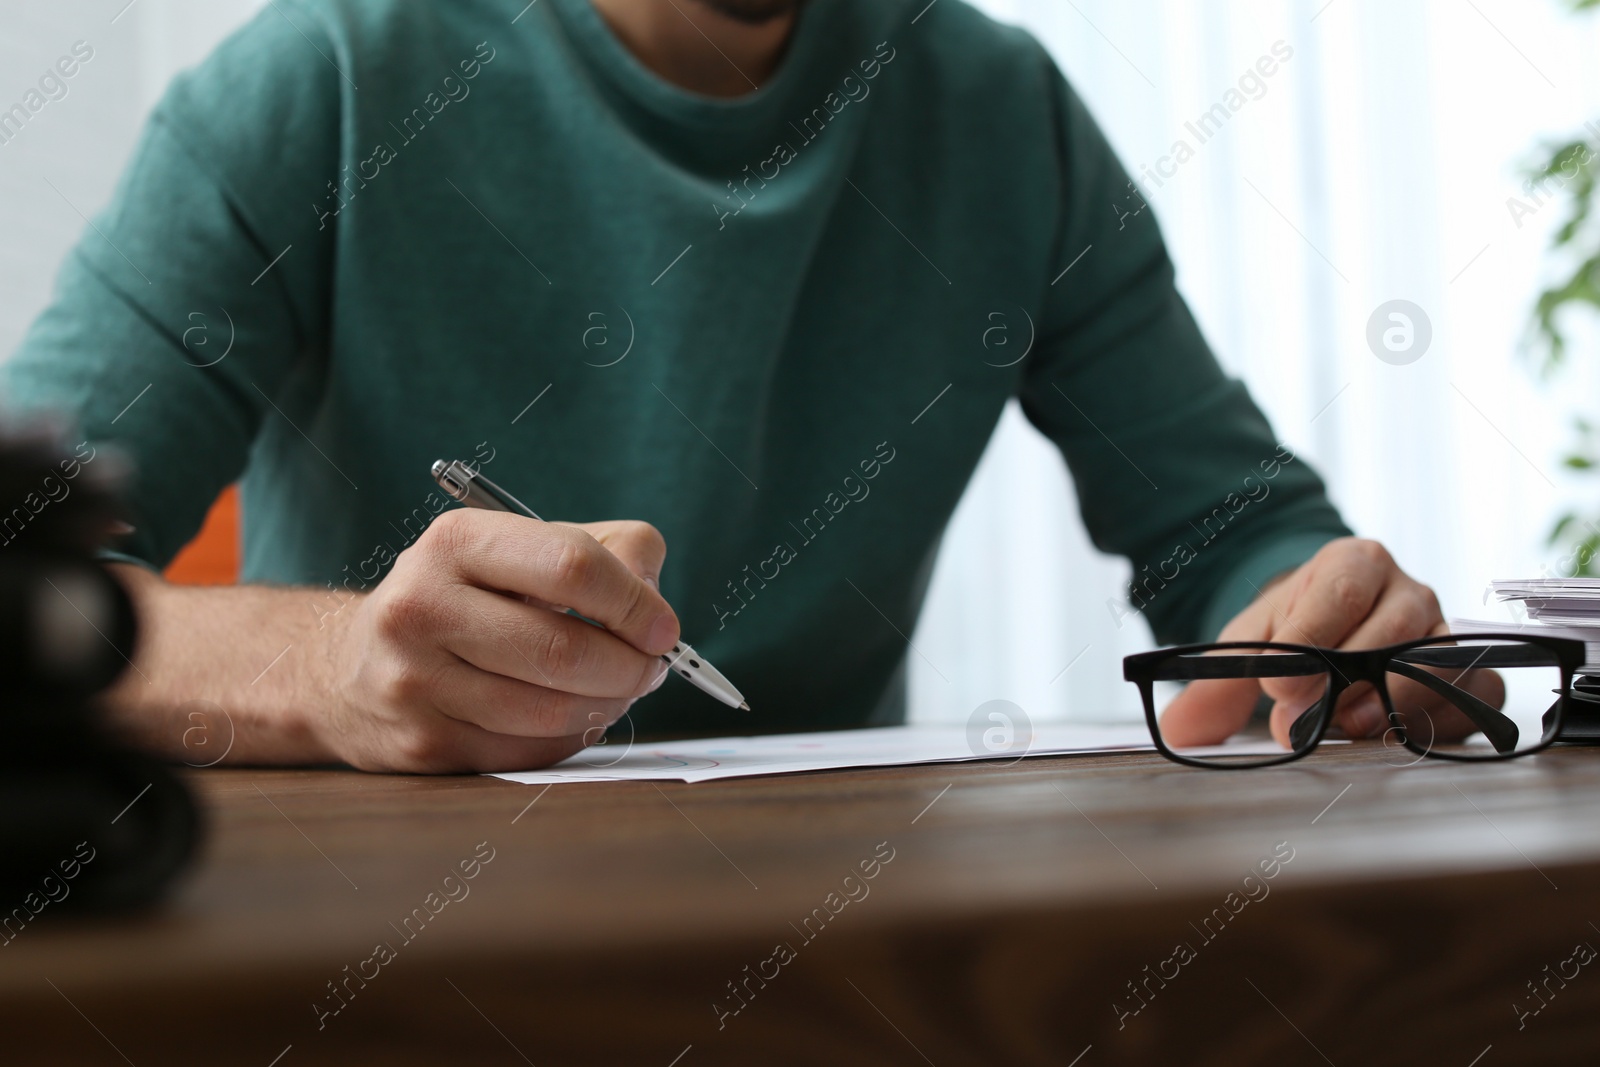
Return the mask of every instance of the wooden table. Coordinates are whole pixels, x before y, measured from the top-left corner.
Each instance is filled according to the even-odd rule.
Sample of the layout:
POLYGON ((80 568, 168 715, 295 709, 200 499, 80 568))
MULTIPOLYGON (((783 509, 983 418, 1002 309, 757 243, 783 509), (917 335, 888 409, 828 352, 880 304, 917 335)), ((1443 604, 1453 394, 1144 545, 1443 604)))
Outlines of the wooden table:
POLYGON ((1570 748, 1498 766, 1396 765, 1396 755, 1364 745, 1325 749, 1291 768, 1222 773, 1183 769, 1151 755, 1038 759, 1011 765, 940 765, 699 784, 572 784, 543 789, 482 778, 387 777, 335 771, 203 771, 188 775, 211 815, 206 855, 161 911, 136 918, 33 925, 0 953, 0 1062, 64 1064, 622 1064, 691 1067, 707 1064, 1172 1064, 1497 1065, 1595 1062, 1600 967, 1573 963, 1575 946, 1600 940, 1600 750, 1570 748), (468 882, 456 864, 493 852, 468 882), (1293 853, 1264 880, 1257 864, 1293 853))

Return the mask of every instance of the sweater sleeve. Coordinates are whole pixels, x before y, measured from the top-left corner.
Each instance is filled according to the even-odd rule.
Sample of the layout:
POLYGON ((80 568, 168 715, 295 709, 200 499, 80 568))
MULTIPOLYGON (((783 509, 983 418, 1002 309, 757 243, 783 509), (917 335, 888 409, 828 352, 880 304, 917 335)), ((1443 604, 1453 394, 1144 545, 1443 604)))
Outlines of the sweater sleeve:
POLYGON ((1084 521, 1097 548, 1129 557, 1134 570, 1125 603, 1112 609, 1119 615, 1143 614, 1160 642, 1209 640, 1272 576, 1306 561, 1324 542, 1348 534, 1318 475, 1279 441, 1242 383, 1223 373, 1175 286, 1173 268, 1154 218, 1080 99, 1056 72, 1058 138, 1063 206, 1059 217, 1058 260, 1064 271, 1048 287, 1038 346, 1021 387, 1020 400, 1029 419, 1060 446, 1075 482, 1084 521))

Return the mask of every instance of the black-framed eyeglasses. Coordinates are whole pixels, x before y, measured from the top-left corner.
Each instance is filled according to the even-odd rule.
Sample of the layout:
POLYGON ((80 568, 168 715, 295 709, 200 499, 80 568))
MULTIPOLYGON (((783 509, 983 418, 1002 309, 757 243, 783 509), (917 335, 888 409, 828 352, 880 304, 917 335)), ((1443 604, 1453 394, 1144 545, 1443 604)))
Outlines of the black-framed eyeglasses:
POLYGON ((1375 691, 1388 724, 1382 739, 1424 757, 1465 761, 1509 759, 1547 748, 1562 730, 1575 672, 1585 663, 1583 641, 1516 633, 1432 637, 1369 650, 1340 650, 1270 642, 1228 642, 1167 648, 1125 657, 1124 677, 1139 687, 1151 736, 1161 754, 1183 765, 1213 768, 1247 768, 1287 763, 1307 755, 1323 738, 1342 699, 1352 687, 1367 683, 1375 691))

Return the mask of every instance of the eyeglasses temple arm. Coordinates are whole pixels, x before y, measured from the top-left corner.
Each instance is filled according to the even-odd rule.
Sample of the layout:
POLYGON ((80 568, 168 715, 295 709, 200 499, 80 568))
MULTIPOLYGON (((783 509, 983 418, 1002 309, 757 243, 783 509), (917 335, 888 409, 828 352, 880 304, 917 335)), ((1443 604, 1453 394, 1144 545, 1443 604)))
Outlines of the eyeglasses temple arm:
POLYGON ((1497 752, 1503 754, 1516 748, 1520 733, 1516 724, 1498 710, 1474 695, 1427 671, 1399 660, 1391 660, 1385 669, 1390 672, 1420 683, 1447 700, 1470 719, 1486 737, 1497 752))

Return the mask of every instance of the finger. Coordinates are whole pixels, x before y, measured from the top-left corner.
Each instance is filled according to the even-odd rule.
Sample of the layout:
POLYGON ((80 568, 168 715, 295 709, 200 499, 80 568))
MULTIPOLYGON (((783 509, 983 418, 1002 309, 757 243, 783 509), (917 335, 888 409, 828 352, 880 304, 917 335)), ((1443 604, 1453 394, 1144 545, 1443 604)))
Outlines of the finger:
MULTIPOLYGON (((1439 740, 1460 740, 1479 729, 1467 714, 1440 693, 1425 685, 1395 673, 1385 675, 1385 686, 1394 710, 1406 727, 1409 735, 1425 746, 1439 740)), ((1496 671, 1484 669, 1459 671, 1431 669, 1430 672, 1495 708, 1503 706, 1505 693, 1504 681, 1496 671)), ((1448 624, 1441 618, 1425 636, 1441 636, 1449 633, 1448 624)), ((1347 732, 1358 730, 1361 721, 1358 715, 1356 723, 1346 727, 1347 732)), ((1379 724, 1387 725, 1386 713, 1379 724)), ((1351 736, 1371 736, 1353 732, 1351 736)))
MULTIPOLYGON (((1290 730, 1309 712, 1323 713, 1319 703, 1326 696, 1328 680, 1325 675, 1312 682, 1302 679, 1281 679, 1262 684, 1264 690, 1271 689, 1274 702, 1268 717, 1269 730, 1274 739, 1286 747, 1295 747, 1290 730)), ((1328 725, 1342 729, 1347 737, 1354 739, 1371 736, 1379 731, 1387 722, 1385 710, 1373 686, 1366 682, 1358 682, 1343 690, 1339 697, 1328 725)), ((1308 744, 1308 737, 1301 736, 1300 745, 1308 744)), ((1313 720, 1306 723, 1306 728, 1313 725, 1313 720)))
POLYGON ((467 588, 454 598, 439 626, 437 637, 440 646, 480 670, 544 688, 586 697, 636 698, 650 691, 669 669, 661 657, 642 653, 613 634, 572 616, 522 604, 487 590, 467 588))
MULTIPOLYGON (((1389 724, 1387 710, 1373 686, 1363 682, 1347 690, 1336 709, 1333 723, 1352 739, 1368 738, 1382 732, 1389 724)), ((1401 699, 1435 701, 1438 697, 1424 687, 1391 673, 1385 680, 1385 686, 1397 708, 1401 699)), ((1359 633, 1352 635, 1349 644, 1352 648, 1376 647, 1414 638, 1448 634, 1448 626, 1441 617, 1421 632, 1410 637, 1382 642, 1376 646, 1359 643, 1370 638, 1359 633)))
POLYGON ((1373 687, 1365 681, 1352 681, 1329 662, 1324 673, 1263 679, 1261 685, 1262 690, 1285 708, 1303 711, 1322 698, 1328 689, 1330 681, 1343 687, 1335 706, 1336 713, 1364 701, 1374 693, 1373 687))
MULTIPOLYGON (((557 523, 588 533, 652 588, 659 592, 659 579, 666 552, 665 540, 654 526, 647 523, 628 520, 617 520, 588 523, 557 523)), ((524 602, 562 612, 567 610, 566 605, 557 605, 528 596, 523 596, 524 602)))
POLYGON ((662 534, 651 524, 637 521, 619 520, 570 525, 588 533, 633 572, 653 588, 659 590, 659 580, 666 556, 667 546, 662 534))
POLYGON ((440 514, 424 536, 434 535, 431 546, 462 581, 483 588, 501 590, 550 603, 569 606, 643 652, 659 655, 670 651, 679 638, 678 619, 657 591, 585 531, 560 524, 534 522, 515 514, 462 510, 440 514))
POLYGON ((1332 544, 1319 553, 1308 567, 1306 579, 1290 605, 1276 614, 1273 640, 1332 648, 1340 647, 1366 618, 1398 569, 1383 549, 1370 542, 1349 540, 1332 544))
POLYGON ((1264 595, 1259 597, 1225 626, 1215 639, 1219 642, 1240 641, 1264 641, 1270 638, 1276 613, 1275 605, 1264 595))
MULTIPOLYGON (((1310 700, 1296 699, 1275 701, 1268 716, 1269 733, 1284 748, 1296 748, 1291 730, 1307 712, 1311 711, 1320 697, 1314 697, 1310 700)), ((1302 747, 1309 744, 1309 736, 1301 736, 1300 741, 1302 747)), ((1305 725, 1309 727, 1313 724, 1309 722, 1305 725)))
MULTIPOLYGON (((1346 641, 1347 648, 1380 648, 1421 637, 1434 637, 1451 630, 1438 612, 1438 602, 1427 588, 1417 584, 1415 591, 1396 587, 1381 600, 1368 618, 1346 641)), ((1367 681, 1359 681, 1342 692, 1332 720, 1351 740, 1377 736, 1389 727, 1389 713, 1377 691, 1367 681)), ((1390 673, 1385 683, 1396 709, 1425 710, 1440 723, 1463 725, 1470 721, 1428 687, 1390 673)), ((1304 695, 1298 686, 1269 683, 1267 687, 1281 704, 1274 708, 1274 733, 1278 733, 1278 706, 1287 721, 1293 721, 1293 710, 1304 695)))
MULTIPOLYGON (((1272 640, 1328 648, 1342 647, 1372 612, 1393 576, 1400 574, 1385 551, 1374 543, 1348 539, 1328 545, 1305 567, 1288 606, 1275 604, 1272 640)), ((1291 708, 1304 708, 1322 695, 1327 679, 1319 675, 1264 680, 1261 688, 1271 696, 1291 708)), ((1340 706, 1349 706, 1371 690, 1365 683, 1358 683, 1341 694, 1340 706)), ((1339 684, 1347 682, 1330 666, 1330 673, 1339 684)))
POLYGON ((1176 748, 1221 744, 1238 732, 1248 723, 1260 696, 1260 686, 1255 679, 1221 679, 1191 682, 1159 715, 1161 738, 1168 746, 1176 748))
MULTIPOLYGON (((1409 737, 1425 746, 1441 741, 1457 741, 1479 730, 1479 726, 1456 704, 1421 684, 1391 675, 1388 680, 1391 702, 1409 737)), ((1502 706, 1504 691, 1502 681, 1495 672, 1487 670, 1465 672, 1453 678, 1446 676, 1451 683, 1495 708, 1502 706)))
MULTIPOLYGON (((1204 680, 1191 683, 1164 709, 1157 710, 1162 741, 1175 748, 1220 744, 1243 728, 1251 717, 1260 691, 1259 683, 1252 679, 1204 680)), ((1271 629, 1272 607, 1259 597, 1224 627, 1217 637, 1218 642, 1264 640, 1271 629)))
POLYGON ((1353 649, 1379 648, 1440 633, 1446 632, 1439 603, 1430 589, 1402 576, 1387 586, 1368 615, 1338 647, 1353 649))
POLYGON ((547 738, 582 736, 592 743, 631 706, 632 699, 584 697, 531 684, 480 669, 458 659, 435 675, 436 695, 433 702, 438 711, 455 720, 476 725, 494 734, 516 737, 547 738))

